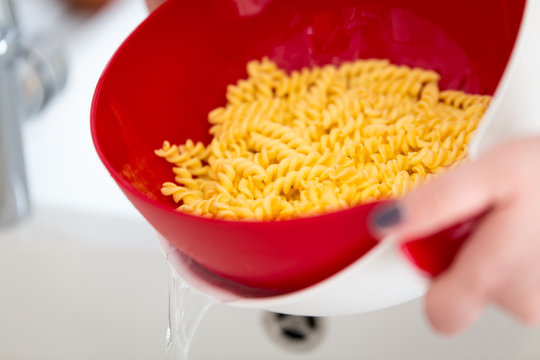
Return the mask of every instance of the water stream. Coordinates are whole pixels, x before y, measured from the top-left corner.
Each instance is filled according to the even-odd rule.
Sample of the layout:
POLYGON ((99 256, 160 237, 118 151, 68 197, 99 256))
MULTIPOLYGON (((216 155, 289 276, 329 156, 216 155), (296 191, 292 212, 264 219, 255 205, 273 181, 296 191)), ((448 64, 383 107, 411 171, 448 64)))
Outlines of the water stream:
POLYGON ((216 301, 204 295, 187 285, 176 273, 171 266, 169 272, 169 326, 167 332, 167 343, 166 347, 168 360, 186 360, 187 358, 191 343, 201 320, 207 312, 216 301))

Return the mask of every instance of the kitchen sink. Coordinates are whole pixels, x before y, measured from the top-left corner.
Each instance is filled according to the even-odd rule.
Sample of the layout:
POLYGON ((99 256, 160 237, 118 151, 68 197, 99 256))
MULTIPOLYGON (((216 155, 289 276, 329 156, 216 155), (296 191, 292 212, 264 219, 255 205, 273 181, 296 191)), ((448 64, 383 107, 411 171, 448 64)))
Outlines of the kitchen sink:
MULTIPOLYGON (((89 110, 92 93, 101 71, 120 42, 146 16, 142 0, 116 0, 83 24, 71 30, 66 44, 70 73, 65 90, 43 114, 24 125, 25 152, 33 207, 32 215, 15 225, 0 229, 0 359, 12 360, 23 359, 57 360, 70 359, 165 359, 166 333, 168 322, 168 266, 159 248, 156 233, 126 200, 99 161, 91 142, 89 127, 89 110)), ((540 329, 529 329, 498 309, 490 308, 478 323, 464 333, 452 338, 442 337, 432 332, 424 318, 421 299, 373 313, 329 318, 307 318, 215 305, 202 320, 191 347, 189 360, 290 359, 439 359, 539 360, 540 356, 540 329)), ((32 16, 45 18, 41 11, 32 16)))
MULTIPOLYGON (((79 212, 70 210, 37 207, 30 218, 18 225, 0 230, 0 359, 165 359, 168 297, 168 267, 160 250, 153 229, 141 219, 79 212)), ((525 359, 537 360, 540 354, 540 330, 528 329, 499 310, 489 309, 479 322, 463 334, 450 338, 435 335, 425 321, 422 310, 422 299, 381 311, 342 317, 309 319, 216 305, 204 317, 195 335, 189 360, 220 359, 383 359, 525 359)))

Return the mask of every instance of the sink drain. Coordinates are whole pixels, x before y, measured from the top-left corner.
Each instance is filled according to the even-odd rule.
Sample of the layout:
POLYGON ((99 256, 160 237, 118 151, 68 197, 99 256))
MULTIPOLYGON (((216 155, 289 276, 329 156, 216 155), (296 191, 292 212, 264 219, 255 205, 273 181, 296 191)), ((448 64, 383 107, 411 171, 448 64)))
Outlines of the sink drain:
POLYGON ((291 315, 268 312, 264 314, 263 323, 267 333, 277 344, 289 350, 298 351, 308 351, 315 348, 322 341, 325 330, 324 319, 316 317, 291 315))

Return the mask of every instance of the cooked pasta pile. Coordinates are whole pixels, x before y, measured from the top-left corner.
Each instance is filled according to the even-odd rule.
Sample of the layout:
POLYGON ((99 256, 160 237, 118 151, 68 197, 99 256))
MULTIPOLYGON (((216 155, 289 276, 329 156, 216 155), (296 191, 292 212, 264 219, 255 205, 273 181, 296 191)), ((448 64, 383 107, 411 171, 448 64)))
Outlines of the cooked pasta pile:
POLYGON ((471 95, 455 90, 440 91, 438 87, 439 76, 436 72, 394 65, 384 60, 362 60, 344 63, 338 67, 331 65, 287 73, 265 58, 260 61, 250 61, 247 66, 248 78, 227 87, 227 104, 210 112, 209 117, 213 139, 209 145, 189 140, 183 145, 172 145, 166 140, 156 154, 174 165, 175 182, 164 182, 161 192, 179 204, 178 210, 201 216, 235 220, 273 220, 325 213, 384 198, 399 197, 422 182, 456 164, 465 157, 471 135, 489 104, 490 96, 471 95))

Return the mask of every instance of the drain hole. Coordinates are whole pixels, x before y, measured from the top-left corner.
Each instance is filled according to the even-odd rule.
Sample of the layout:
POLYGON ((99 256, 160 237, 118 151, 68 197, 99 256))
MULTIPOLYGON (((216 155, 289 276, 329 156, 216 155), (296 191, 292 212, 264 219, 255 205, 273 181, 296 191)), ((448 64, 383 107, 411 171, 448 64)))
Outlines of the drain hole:
POLYGON ((322 341, 324 330, 324 319, 315 317, 305 316, 299 316, 276 313, 265 313, 264 318, 264 326, 269 336, 279 345, 287 349, 295 351, 306 351, 314 348, 322 341))
POLYGON ((306 339, 306 335, 299 331, 292 329, 282 329, 282 331, 283 335, 292 339, 292 340, 299 341, 304 340, 306 339))

